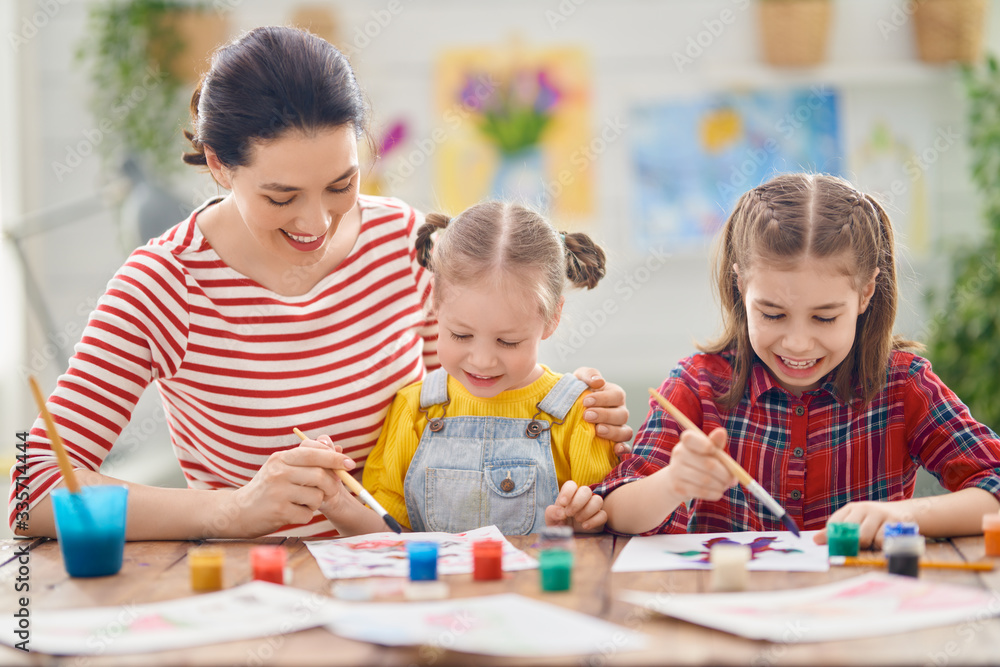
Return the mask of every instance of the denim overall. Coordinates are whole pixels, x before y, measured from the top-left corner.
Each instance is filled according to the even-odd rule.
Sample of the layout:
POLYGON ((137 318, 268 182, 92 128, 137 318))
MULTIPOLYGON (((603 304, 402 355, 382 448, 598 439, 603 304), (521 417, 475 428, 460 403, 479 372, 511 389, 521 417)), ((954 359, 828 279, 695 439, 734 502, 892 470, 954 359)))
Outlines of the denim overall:
POLYGON ((550 427, 561 424, 587 385, 571 375, 563 375, 537 406, 534 419, 474 416, 447 417, 448 396, 446 371, 439 369, 427 375, 421 388, 420 411, 426 413, 430 405, 441 405, 446 415, 429 420, 404 480, 404 498, 413 531, 460 532, 495 524, 505 536, 535 533, 545 525, 544 510, 556 500, 559 489, 551 448, 550 427), (550 423, 543 414, 555 419, 550 423))

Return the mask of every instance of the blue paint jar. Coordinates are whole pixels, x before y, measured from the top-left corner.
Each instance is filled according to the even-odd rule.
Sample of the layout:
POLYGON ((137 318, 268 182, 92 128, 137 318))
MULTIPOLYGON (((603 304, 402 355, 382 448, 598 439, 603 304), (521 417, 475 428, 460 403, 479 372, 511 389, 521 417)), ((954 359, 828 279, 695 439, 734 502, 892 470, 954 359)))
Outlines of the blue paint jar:
POLYGON ((409 558, 411 581, 432 581, 437 579, 438 544, 434 542, 413 541, 407 543, 407 550, 409 558))

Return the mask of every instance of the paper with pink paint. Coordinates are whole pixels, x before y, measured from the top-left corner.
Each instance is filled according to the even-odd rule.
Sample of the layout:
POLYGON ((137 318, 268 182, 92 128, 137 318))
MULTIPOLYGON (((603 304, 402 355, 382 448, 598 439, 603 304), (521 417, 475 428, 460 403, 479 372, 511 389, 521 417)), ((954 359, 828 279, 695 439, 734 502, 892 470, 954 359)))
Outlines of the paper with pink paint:
POLYGON ((1000 615, 1000 607, 993 593, 981 589, 877 572, 826 585, 793 590, 762 592, 669 595, 626 590, 619 595, 621 599, 664 615, 749 638, 791 643, 832 641, 908 632, 930 627, 950 625, 1000 615))
POLYGON ((472 542, 485 539, 499 540, 503 542, 502 565, 505 572, 538 568, 538 561, 515 547, 502 534, 496 526, 488 526, 462 533, 422 532, 397 534, 393 532, 375 533, 333 540, 305 542, 326 577, 330 579, 342 579, 380 576, 391 577, 407 577, 409 573, 409 563, 406 544, 411 541, 433 541, 438 543, 438 575, 467 574, 473 572, 472 542))
POLYGON ((818 531, 808 531, 797 537, 788 531, 747 531, 727 533, 694 533, 633 537, 623 549, 612 566, 612 572, 684 570, 710 570, 709 554, 712 547, 717 544, 737 544, 750 546, 752 558, 747 565, 747 570, 823 572, 829 570, 828 546, 815 544, 813 538, 818 531))
MULTIPOLYGON (((325 624, 330 616, 327 605, 331 599, 324 595, 261 581, 253 581, 234 588, 161 602, 71 609, 32 609, 30 651, 58 655, 94 655, 144 653, 212 644, 289 633, 325 624)), ((13 633, 3 633, 0 638, 13 638, 13 633)))

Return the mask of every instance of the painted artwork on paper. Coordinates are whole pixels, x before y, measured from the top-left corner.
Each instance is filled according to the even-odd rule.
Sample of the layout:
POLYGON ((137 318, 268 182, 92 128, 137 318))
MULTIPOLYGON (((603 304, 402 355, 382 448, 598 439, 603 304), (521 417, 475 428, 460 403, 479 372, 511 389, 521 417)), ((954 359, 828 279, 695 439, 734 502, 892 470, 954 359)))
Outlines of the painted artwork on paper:
POLYGON ((406 545, 408 541, 433 541, 438 543, 438 573, 442 575, 471 573, 473 568, 472 543, 477 540, 490 539, 503 541, 503 570, 512 571, 537 568, 538 562, 514 546, 502 534, 496 526, 488 526, 463 533, 421 532, 397 534, 392 532, 376 533, 332 540, 310 541, 305 544, 328 579, 343 579, 379 576, 388 577, 407 577, 409 573, 409 563, 406 545))
POLYGON ((626 591, 619 596, 627 601, 663 614, 753 639, 788 642, 788 628, 795 627, 795 642, 831 641, 906 632, 995 616, 1000 612, 993 594, 981 589, 876 572, 822 586, 779 591, 662 596, 646 592, 626 591))
POLYGON ((698 533, 633 537, 622 550, 612 567, 613 572, 649 571, 699 569, 710 570, 709 555, 712 547, 719 544, 747 545, 751 550, 752 558, 746 567, 750 570, 786 571, 827 571, 829 567, 827 546, 815 544, 813 538, 817 531, 807 531, 798 537, 787 531, 748 531, 729 533, 698 533))
POLYGON ((57 655, 91 655, 141 653, 205 645, 285 633, 322 625, 326 620, 323 610, 328 598, 306 591, 261 581, 254 581, 234 588, 161 602, 88 608, 43 610, 32 617, 31 650, 57 655))
POLYGON ((351 639, 393 646, 419 645, 439 646, 443 632, 448 636, 448 650, 485 655, 529 657, 598 654, 613 645, 617 651, 631 651, 643 648, 647 642, 643 634, 572 610, 512 593, 498 595, 418 603, 386 603, 336 604, 334 616, 327 626, 331 632, 351 639))
POLYGON ((633 195, 635 243, 638 248, 661 246, 703 246, 719 230, 741 194, 777 173, 807 170, 839 175, 846 169, 838 118, 838 97, 830 88, 815 87, 808 89, 713 94, 698 99, 639 105, 629 115, 629 141, 635 191, 633 195))
POLYGON ((434 147, 435 197, 446 211, 456 213, 486 198, 505 198, 534 206, 556 220, 569 221, 589 216, 593 208, 593 163, 596 159, 590 117, 590 72, 586 52, 578 48, 528 48, 516 44, 504 47, 455 49, 442 53, 437 66, 436 89, 437 109, 444 125, 438 129, 440 137, 431 137, 434 147))

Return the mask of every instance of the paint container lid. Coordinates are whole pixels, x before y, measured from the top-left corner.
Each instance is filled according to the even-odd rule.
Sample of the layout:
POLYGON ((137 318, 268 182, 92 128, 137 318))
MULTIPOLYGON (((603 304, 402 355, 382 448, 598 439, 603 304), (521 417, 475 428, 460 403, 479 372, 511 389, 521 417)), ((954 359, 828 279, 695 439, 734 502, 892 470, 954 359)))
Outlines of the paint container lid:
POLYGON ((886 556, 902 556, 911 555, 922 556, 925 551, 925 545, 926 541, 923 535, 900 535, 887 538, 884 542, 883 546, 883 550, 886 556))
POLYGON ((1000 512, 996 513, 984 514, 982 521, 982 527, 983 531, 1000 530, 1000 512))
POLYGON ((539 532, 539 548, 543 550, 548 549, 557 549, 567 551, 573 550, 574 546, 574 533, 572 527, 567 525, 544 526, 539 532))
POLYGON ((858 539, 860 527, 858 523, 844 522, 835 522, 827 524, 828 539, 858 539))
POLYGON ((883 537, 886 538, 903 535, 919 535, 919 525, 915 522, 888 522, 883 529, 883 537))
POLYGON ((368 581, 336 581, 331 586, 331 591, 335 598, 347 601, 368 601, 379 598, 397 597, 403 594, 403 581, 396 579, 375 579, 368 581))
POLYGON ((450 590, 447 583, 437 580, 432 581, 410 581, 405 583, 403 591, 405 599, 412 601, 435 600, 446 599, 449 595, 450 590))
POLYGON ((740 544, 716 544, 710 549, 709 560, 713 567, 721 564, 732 565, 736 564, 740 565, 744 565, 752 559, 752 553, 751 549, 748 545, 740 544))

